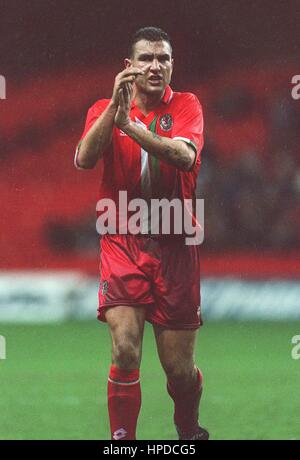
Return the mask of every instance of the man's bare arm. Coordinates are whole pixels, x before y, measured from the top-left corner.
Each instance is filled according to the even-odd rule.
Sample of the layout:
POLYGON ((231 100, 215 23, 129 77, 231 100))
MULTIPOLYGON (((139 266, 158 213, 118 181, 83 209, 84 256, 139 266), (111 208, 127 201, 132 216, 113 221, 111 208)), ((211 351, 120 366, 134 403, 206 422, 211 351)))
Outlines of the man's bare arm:
POLYGON ((195 163, 196 153, 192 146, 188 145, 186 142, 179 140, 175 140, 165 137, 160 136, 150 131, 144 129, 132 121, 122 128, 124 132, 138 143, 145 151, 161 160, 173 165, 177 168, 183 171, 190 171, 195 163))
POLYGON ((90 169, 94 167, 99 159, 102 158, 103 154, 108 146, 111 142, 115 116, 116 115, 119 103, 119 93, 121 88, 125 85, 133 82, 136 76, 143 73, 142 70, 132 67, 121 72, 116 76, 111 100, 107 107, 86 135, 79 145, 76 160, 78 167, 84 169, 90 169))
POLYGON ((78 152, 76 162, 79 168, 86 169, 90 169, 94 167, 99 159, 103 156, 104 151, 111 142, 114 123, 114 119, 117 109, 111 101, 104 111, 91 128, 78 146, 78 152))
POLYGON ((145 151, 161 160, 171 164, 183 171, 190 171, 195 163, 196 155, 194 148, 183 141, 179 140, 175 140, 165 137, 160 136, 150 131, 144 129, 138 125, 129 118, 129 109, 132 96, 132 85, 126 84, 123 88, 119 90, 119 106, 116 114, 115 121, 116 125, 139 144, 145 151))

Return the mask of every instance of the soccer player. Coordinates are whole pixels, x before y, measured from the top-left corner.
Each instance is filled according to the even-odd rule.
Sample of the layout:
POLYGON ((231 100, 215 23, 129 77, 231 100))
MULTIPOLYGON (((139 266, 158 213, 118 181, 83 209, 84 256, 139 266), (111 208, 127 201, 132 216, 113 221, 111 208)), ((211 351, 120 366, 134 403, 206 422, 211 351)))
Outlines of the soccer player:
MULTIPOLYGON (((200 304, 200 286, 199 245, 187 245, 180 235, 154 235, 150 233, 126 234, 116 231, 116 234, 106 234, 100 238, 100 278, 98 318, 108 324, 112 340, 112 362, 108 379, 108 406, 112 439, 131 440, 136 438, 136 426, 141 405, 140 370, 144 324, 146 320, 153 324, 159 357, 167 378, 167 390, 174 403, 174 422, 180 439, 208 440, 208 432, 199 425, 198 415, 202 386, 202 375, 194 361, 194 350, 197 331, 201 323, 200 304)), ((196 180, 200 165, 200 154, 203 144, 203 122, 201 106, 195 94, 174 92, 169 86, 174 64, 169 36, 159 28, 145 27, 136 32, 131 42, 128 57, 124 61, 125 69, 116 76, 111 99, 98 100, 89 110, 84 131, 76 151, 75 164, 78 169, 89 169, 100 163, 100 199, 107 198, 114 200, 118 212, 118 191, 127 191, 128 200, 143 198, 148 202, 153 198, 180 199, 195 198, 196 180)))

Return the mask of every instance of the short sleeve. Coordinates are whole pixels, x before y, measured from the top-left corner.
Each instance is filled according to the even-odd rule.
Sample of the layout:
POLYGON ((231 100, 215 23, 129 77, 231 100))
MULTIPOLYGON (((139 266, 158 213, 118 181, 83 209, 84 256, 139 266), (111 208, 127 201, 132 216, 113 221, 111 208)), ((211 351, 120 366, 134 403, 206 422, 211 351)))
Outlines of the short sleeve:
POLYGON ((103 112, 107 106, 110 100, 108 99, 104 99, 97 102, 91 107, 89 109, 87 113, 84 130, 78 143, 76 149, 74 160, 74 164, 77 169, 81 169, 79 165, 78 164, 77 159, 79 151, 80 144, 83 139, 99 117, 103 112))
POLYGON ((195 150, 197 154, 197 159, 200 154, 204 142, 203 137, 203 116, 201 104, 196 96, 191 93, 183 93, 180 103, 177 110, 172 131, 172 138, 175 140, 181 140, 191 145, 195 150))

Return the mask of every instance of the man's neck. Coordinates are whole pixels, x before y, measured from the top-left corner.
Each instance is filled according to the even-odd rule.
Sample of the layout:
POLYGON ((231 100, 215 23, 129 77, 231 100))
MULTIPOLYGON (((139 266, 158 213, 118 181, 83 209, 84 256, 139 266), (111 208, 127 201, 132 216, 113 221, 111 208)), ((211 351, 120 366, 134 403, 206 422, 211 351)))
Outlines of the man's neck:
POLYGON ((135 103, 136 105, 143 114, 147 116, 147 115, 155 109, 160 103, 164 95, 164 91, 160 94, 155 95, 151 95, 143 93, 136 93, 135 98, 135 103))

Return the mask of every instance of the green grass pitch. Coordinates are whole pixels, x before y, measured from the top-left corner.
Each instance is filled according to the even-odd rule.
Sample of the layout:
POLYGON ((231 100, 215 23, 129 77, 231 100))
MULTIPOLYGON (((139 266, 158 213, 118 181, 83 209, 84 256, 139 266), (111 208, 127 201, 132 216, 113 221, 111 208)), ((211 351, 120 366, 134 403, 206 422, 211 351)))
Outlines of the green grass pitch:
MULTIPOLYGON (((106 326, 96 321, 90 322, 71 322, 57 325, 0 325, 0 334, 6 337, 7 359, 0 361, 0 439, 109 439, 109 433, 106 403, 106 388, 107 374, 110 362, 110 339, 106 326)), ((291 337, 300 333, 300 323, 207 322, 200 331, 197 348, 197 362, 204 372, 205 386, 201 408, 201 423, 210 430, 212 439, 300 439, 300 399, 299 395, 300 375, 300 360, 291 359, 291 337)), ((165 379, 158 360, 151 326, 147 325, 145 332, 142 369, 141 369, 143 401, 138 427, 138 439, 153 440, 171 440, 176 438, 172 420, 172 404, 165 389, 165 379)))

